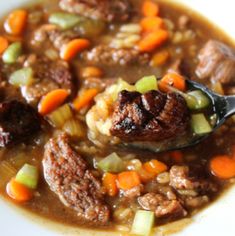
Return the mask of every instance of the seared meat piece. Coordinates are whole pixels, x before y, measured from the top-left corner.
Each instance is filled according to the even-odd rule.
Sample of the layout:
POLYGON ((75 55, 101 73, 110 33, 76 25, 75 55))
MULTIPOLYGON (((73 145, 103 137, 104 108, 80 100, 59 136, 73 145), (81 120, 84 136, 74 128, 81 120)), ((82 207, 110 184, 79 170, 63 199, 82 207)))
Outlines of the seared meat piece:
MULTIPOLYGON (((170 185, 174 188, 180 192, 180 190, 193 190, 196 192, 196 196, 199 193, 204 193, 213 192, 217 191, 217 187, 214 182, 202 175, 204 174, 199 172, 198 168, 194 168, 190 169, 189 168, 188 166, 173 166, 170 170, 170 185)), ((191 191, 190 191, 188 195, 191 195, 191 191)), ((187 195, 184 191, 183 195, 187 195)))
POLYGON ((18 101, 11 101, 0 103, 0 147, 4 147, 9 145, 15 143, 22 141, 32 136, 32 135, 40 130, 40 119, 36 111, 30 106, 18 101))
POLYGON ((112 118, 112 126, 110 130, 111 134, 127 141, 157 141, 165 139, 172 138, 185 133, 188 127, 189 119, 189 112, 184 98, 178 94, 172 93, 164 94, 158 91, 151 91, 144 94, 143 95, 137 92, 124 91, 119 92, 118 102, 117 100, 112 118))
POLYGON ((61 87, 68 90, 70 92, 72 91, 73 83, 72 79, 72 75, 69 68, 69 64, 66 62, 61 60, 51 61, 45 58, 36 61, 36 64, 32 67, 35 72, 35 77, 41 79, 47 79, 55 82, 61 87))
POLYGON ((125 21, 129 19, 131 14, 132 6, 129 0, 100 0, 102 1, 96 0, 60 0, 60 6, 63 10, 90 18, 96 19, 97 20, 101 20, 109 22, 121 22, 125 21))
POLYGON ((138 201, 141 207, 146 210, 150 210, 155 212, 156 217, 160 218, 163 217, 175 218, 182 217, 186 216, 187 214, 186 210, 182 207, 181 203, 177 200, 168 200, 167 198, 160 194, 152 193, 148 193, 138 198, 138 201))
POLYGON ((22 87, 21 91, 24 98, 30 103, 37 103, 40 98, 47 93, 55 89, 60 88, 66 89, 70 94, 72 94, 74 89, 74 82, 72 76, 72 74, 70 70, 69 65, 67 62, 61 60, 52 61, 46 58, 38 58, 31 66, 34 72, 34 76, 38 81, 30 86, 22 87))
POLYGON ((63 133, 56 138, 52 139, 46 144, 43 162, 44 172, 44 176, 52 191, 58 195, 60 199, 66 206, 75 210, 79 216, 93 223, 104 224, 109 220, 109 211, 108 207, 104 202, 104 194, 100 182, 92 173, 87 164, 79 154, 73 150, 69 143, 68 137, 63 133))
POLYGON ((59 49, 57 50, 61 49, 62 46, 71 40, 79 37, 80 36, 79 33, 76 32, 71 30, 62 31, 58 26, 51 24, 45 24, 41 26, 36 30, 34 32, 32 38, 32 44, 37 46, 41 46, 41 44, 47 42, 49 38, 50 42, 51 41, 55 48, 59 49))
POLYGON ((199 78, 202 79, 210 78, 212 82, 216 82, 218 81, 222 83, 234 83, 235 81, 235 52, 233 49, 226 45, 218 41, 213 40, 209 40, 201 50, 199 53, 198 57, 199 59, 199 63, 196 69, 196 73, 199 78))
POLYGON ((145 53, 143 54, 142 54, 138 51, 134 49, 118 49, 112 48, 106 45, 101 45, 94 47, 92 50, 85 52, 82 54, 82 58, 92 64, 96 64, 97 63, 105 65, 121 65, 123 66, 135 64, 141 64, 143 65, 148 63, 149 61, 149 55, 145 53))

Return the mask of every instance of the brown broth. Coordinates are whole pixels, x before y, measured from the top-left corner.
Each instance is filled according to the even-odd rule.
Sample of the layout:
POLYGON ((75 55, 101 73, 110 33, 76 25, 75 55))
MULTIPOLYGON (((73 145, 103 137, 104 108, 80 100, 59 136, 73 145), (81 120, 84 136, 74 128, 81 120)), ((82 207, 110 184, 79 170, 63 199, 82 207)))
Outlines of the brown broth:
MULTIPOLYGON (((187 62, 187 67, 191 76, 195 78, 194 70, 197 63, 196 55, 198 51, 204 44, 207 40, 212 38, 224 42, 229 45, 232 45, 230 39, 223 33, 211 25, 206 19, 195 13, 191 14, 191 11, 182 6, 173 4, 168 4, 167 1, 159 1, 162 16, 169 19, 173 22, 177 22, 178 17, 183 14, 187 15, 190 11, 190 29, 196 33, 196 37, 188 42, 175 45, 169 43, 163 46, 171 52, 171 59, 163 66, 159 68, 132 66, 130 68, 117 66, 111 68, 102 67, 107 78, 120 77, 132 83, 146 75, 154 74, 158 77, 163 76, 166 71, 173 62, 179 58, 184 58, 187 62), (190 55, 189 48, 195 45, 195 53, 190 55)), ((35 198, 31 201, 18 205, 21 207, 47 218, 69 225, 89 227, 86 222, 83 222, 79 219, 74 211, 70 210, 62 204, 56 195, 50 190, 43 177, 43 172, 41 162, 43 157, 44 145, 53 132, 51 128, 45 126, 42 133, 39 136, 35 137, 27 144, 18 145, 7 149, 0 159, 1 160, 7 160, 13 158, 20 153, 27 156, 27 162, 36 165, 40 170, 40 183, 35 198)), ((199 145, 183 151, 185 156, 196 156, 195 160, 185 161, 189 165, 196 163, 203 163, 207 168, 207 162, 213 155, 230 153, 230 149, 233 144, 234 130, 234 124, 230 119, 217 133, 199 145), (227 130, 224 136, 222 130, 225 126, 227 130)), ((172 166, 172 162, 166 154, 154 154, 150 152, 139 151, 135 152, 128 150, 114 150, 122 156, 133 152, 139 160, 144 160, 156 158, 163 161, 172 166)), ((53 0, 48 1, 44 0, 43 5, 31 6, 27 8, 30 12, 37 10, 44 9, 45 13, 49 13, 58 10, 57 1, 53 0)), ((103 157, 112 152, 112 148, 108 147, 98 153, 98 157, 103 157)), ((72 63, 77 70, 85 65, 78 58, 72 63)), ((18 90, 14 91, 10 88, 13 92, 7 96, 11 97, 20 97, 18 90)), ((85 159, 92 164, 94 156, 87 154, 85 159)), ((7 200, 11 200, 5 194, 5 186, 0 189, 0 192, 7 200)), ((111 205, 119 205, 118 199, 109 200, 111 205)), ((30 27, 25 33, 25 39, 28 40, 30 36, 30 27)), ((135 8, 139 10, 141 1, 135 1, 135 8)), ((225 182, 221 181, 222 190, 228 184, 225 182)), ((31 51, 26 42, 25 47, 27 51, 31 51)), ((114 224, 110 223, 107 228, 112 229, 114 224)), ((86 139, 82 140, 89 145, 92 144, 86 139)), ((133 20, 137 21, 141 18, 139 15, 133 20)), ((3 34, 3 29, 0 25, 0 34, 3 34)), ((99 37, 94 43, 99 44, 99 37)), ((159 221, 158 225, 166 222, 159 221)), ((211 197, 215 199, 219 194, 211 197)), ((137 204, 134 201, 133 208, 137 204)), ((17 166, 18 170, 21 167, 17 166)))

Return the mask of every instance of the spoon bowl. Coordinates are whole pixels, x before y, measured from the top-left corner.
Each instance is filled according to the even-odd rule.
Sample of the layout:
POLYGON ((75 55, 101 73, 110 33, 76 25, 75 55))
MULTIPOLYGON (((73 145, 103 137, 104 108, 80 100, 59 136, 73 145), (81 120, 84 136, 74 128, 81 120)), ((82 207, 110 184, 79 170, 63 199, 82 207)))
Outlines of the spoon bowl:
POLYGON ((212 112, 216 115, 216 120, 211 132, 200 135, 194 135, 196 134, 189 135, 185 135, 173 139, 156 142, 150 142, 146 141, 142 142, 141 141, 128 143, 124 143, 124 147, 125 146, 131 147, 139 149, 149 150, 156 153, 177 150, 187 148, 196 145, 204 140, 209 136, 226 121, 226 119, 235 113, 235 96, 225 96, 219 95, 213 92, 202 84, 191 80, 186 79, 186 83, 189 90, 201 90, 210 100, 211 104, 210 104, 212 112))

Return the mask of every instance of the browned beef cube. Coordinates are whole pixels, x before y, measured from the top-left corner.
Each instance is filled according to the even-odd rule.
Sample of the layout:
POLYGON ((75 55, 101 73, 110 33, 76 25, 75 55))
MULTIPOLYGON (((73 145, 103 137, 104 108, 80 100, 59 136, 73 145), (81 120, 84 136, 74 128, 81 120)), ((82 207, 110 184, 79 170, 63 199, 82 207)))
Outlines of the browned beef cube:
POLYGON ((95 47, 89 51, 85 52, 82 54, 82 58, 92 64, 96 64, 97 63, 110 66, 111 65, 119 65, 124 66, 128 65, 139 64, 143 65, 148 63, 149 61, 149 55, 145 53, 143 54, 142 54, 138 51, 134 49, 120 49, 112 48, 108 46, 104 45, 100 45, 95 47))
POLYGON ((32 136, 32 135, 40 130, 40 119, 36 111, 30 106, 18 101, 10 101, 6 102, 0 103, 0 147, 4 147, 8 145, 22 141, 32 136))
POLYGON ((164 196, 160 194, 154 193, 148 193, 138 198, 138 201, 141 207, 146 210, 150 210, 155 212, 156 217, 160 218, 165 217, 174 218, 178 218, 183 217, 187 215, 187 211, 182 207, 181 203, 177 200, 169 200, 164 196))
POLYGON ((60 0, 60 6, 63 10, 90 18, 101 20, 109 22, 121 22, 125 21, 129 19, 131 15, 132 6, 129 0, 101 0, 103 1, 95 0, 60 0))
POLYGON ((69 94, 73 94, 75 86, 75 83, 68 63, 62 60, 52 61, 44 57, 36 58, 34 63, 30 65, 33 69, 34 73, 34 77, 37 78, 37 82, 29 86, 25 86, 21 88, 22 95, 28 103, 36 104, 40 99, 43 96, 47 93, 55 89, 62 88, 68 90, 69 94))
POLYGON ((111 134, 120 138, 126 141, 157 141, 175 137, 183 134, 187 131, 190 115, 184 98, 178 94, 172 93, 165 94, 158 91, 151 91, 144 94, 143 95, 137 92, 124 91, 119 92, 118 102, 117 100, 112 118, 111 134))
MULTIPOLYGON (((204 193, 213 192, 217 191, 218 187, 217 186, 208 176, 204 176, 206 171, 202 171, 204 167, 199 167, 193 166, 190 168, 187 166, 178 166, 174 165, 170 170, 170 185, 180 193, 181 193, 181 190, 192 190, 197 194, 204 193)), ((187 195, 185 191, 183 195, 187 195)))
POLYGON ((43 162, 44 172, 44 176, 52 191, 58 195, 63 204, 77 212, 80 217, 94 224, 103 224, 108 222, 109 218, 109 210, 104 201, 104 193, 99 179, 95 177, 82 157, 70 146, 68 138, 64 133, 55 138, 52 139, 46 144, 43 162))
POLYGON ((235 81, 235 52, 233 49, 226 45, 218 41, 213 40, 209 40, 201 50, 199 53, 198 57, 199 59, 199 63, 196 69, 196 73, 199 78, 203 79, 210 78, 212 82, 230 83, 234 83, 235 81))

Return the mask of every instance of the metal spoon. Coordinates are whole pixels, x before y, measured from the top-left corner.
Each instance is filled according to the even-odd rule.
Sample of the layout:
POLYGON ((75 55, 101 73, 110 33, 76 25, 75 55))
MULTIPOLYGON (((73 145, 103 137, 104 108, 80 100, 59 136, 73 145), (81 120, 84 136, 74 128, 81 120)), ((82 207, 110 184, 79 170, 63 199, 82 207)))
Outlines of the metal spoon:
POLYGON ((149 150, 157 153, 165 151, 170 151, 177 150, 193 146, 201 142, 214 132, 217 128, 221 126, 225 121, 228 118, 235 113, 235 96, 222 96, 215 93, 201 84, 191 80, 186 80, 187 86, 190 90, 196 90, 194 89, 200 90, 204 93, 210 98, 211 102, 211 108, 216 116, 216 121, 213 127, 211 132, 203 135, 197 135, 178 137, 175 139, 158 142, 139 142, 125 143, 124 146, 132 147, 140 149, 149 150))

